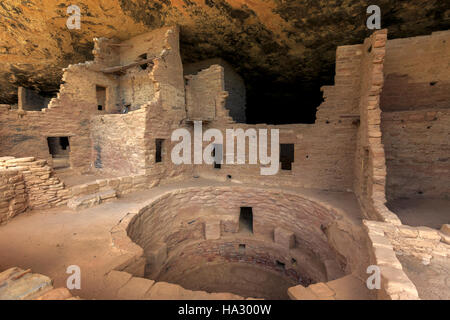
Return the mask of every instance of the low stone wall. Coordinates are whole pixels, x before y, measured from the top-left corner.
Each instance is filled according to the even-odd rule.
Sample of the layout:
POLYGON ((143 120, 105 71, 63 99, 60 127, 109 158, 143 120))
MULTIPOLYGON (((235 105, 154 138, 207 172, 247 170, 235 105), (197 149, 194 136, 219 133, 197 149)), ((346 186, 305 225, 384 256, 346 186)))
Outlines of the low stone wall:
POLYGON ((23 176, 18 170, 12 170, 0 169, 0 224, 5 223, 21 212, 25 211, 28 205, 28 201, 27 197, 25 193, 25 186, 23 176))
MULTIPOLYGON (((185 289, 178 285, 165 282, 159 282, 139 277, 135 277, 131 274, 126 272, 113 270, 106 275, 103 286, 100 290, 99 299, 116 300, 243 300, 246 298, 230 293, 210 293, 203 291, 194 291, 185 289)), ((253 298, 247 298, 247 300, 253 300, 253 298)))
POLYGON ((370 226, 369 237, 371 232, 381 234, 390 241, 396 253, 406 255, 411 255, 421 259, 424 264, 428 264, 433 257, 433 256, 450 257, 450 232, 444 228, 440 231, 427 227, 413 227, 405 225, 396 226, 386 223, 371 221, 367 221, 365 224, 370 226))
MULTIPOLYGON (((305 261, 336 261, 340 259, 330 246, 322 227, 342 215, 330 206, 323 205, 292 192, 285 191, 281 192, 277 189, 233 186, 221 186, 219 187, 190 187, 164 194, 155 199, 141 209, 128 227, 128 235, 147 252, 151 251, 162 242, 166 244, 169 253, 190 241, 204 240, 204 226, 208 227, 211 223, 207 219, 214 219, 219 223, 217 239, 237 232, 239 227, 239 222, 240 207, 252 207, 253 215, 253 232, 254 236, 262 237, 274 245, 274 231, 277 227, 292 233, 294 243, 290 251, 301 250, 303 255, 311 258, 305 261)), ((316 275, 319 281, 323 279, 324 264, 319 262, 320 268, 311 263, 312 274, 316 275)), ((290 258, 286 258, 286 266, 290 266, 290 258)), ((307 267, 308 263, 304 263, 303 267, 307 267)), ((340 261, 344 266, 346 261, 340 261)), ((299 262, 296 269, 301 267, 299 262)))
POLYGON ((364 220, 363 222, 368 236, 368 248, 370 255, 372 265, 376 265, 380 268, 381 284, 381 288, 377 292, 378 299, 401 300, 412 300, 419 299, 417 289, 402 269, 402 265, 397 258, 392 244, 388 236, 385 234, 384 229, 399 229, 399 227, 388 223, 364 220))
POLYGON ((69 189, 69 193, 71 197, 81 196, 104 191, 109 190, 115 190, 119 196, 147 188, 147 177, 144 175, 131 175, 129 176, 116 177, 105 179, 100 179, 87 183, 74 186, 69 189))
MULTIPOLYGON (((157 210, 165 214, 163 220, 173 221, 172 210, 168 210, 167 204, 173 205, 170 199, 180 204, 185 204, 178 210, 186 213, 193 210, 186 208, 186 203, 193 204, 197 202, 203 204, 202 209, 208 211, 204 205, 214 208, 215 212, 206 219, 200 218, 201 230, 202 241, 225 241, 233 232, 237 232, 238 211, 230 215, 231 210, 244 204, 230 202, 230 195, 227 196, 228 202, 226 207, 232 207, 233 209, 227 209, 228 213, 224 214, 219 213, 222 203, 217 203, 224 197, 223 193, 228 192, 236 197, 242 197, 243 201, 256 201, 253 192, 265 192, 264 201, 271 201, 275 204, 279 203, 268 196, 268 192, 273 192, 276 196, 281 205, 278 210, 278 223, 282 216, 282 211, 286 210, 291 213, 301 209, 304 205, 295 204, 292 197, 296 197, 304 201, 313 201, 305 199, 297 194, 273 189, 233 186, 235 187, 193 187, 180 190, 168 191, 154 198, 147 200, 138 208, 134 208, 111 230, 112 246, 123 254, 112 269, 127 272, 137 277, 143 277, 145 272, 145 265, 148 257, 143 248, 153 252, 157 260, 160 249, 149 246, 153 242, 149 239, 154 236, 159 240, 166 241, 162 246, 166 250, 178 243, 177 236, 181 236, 182 242, 186 234, 182 232, 175 232, 175 234, 166 234, 167 238, 158 235, 161 228, 151 233, 149 238, 141 238, 140 246, 131 240, 129 236, 137 237, 139 232, 139 225, 146 221, 151 224, 149 218, 158 218, 157 210), (294 205, 294 209, 286 207, 287 203, 294 205), (145 212, 154 212, 147 216, 145 212)), ((366 251, 366 234, 360 227, 358 230, 346 227, 345 219, 338 218, 340 228, 335 229, 341 232, 341 236, 334 235, 332 239, 327 239, 333 250, 338 250, 340 257, 345 260, 352 256, 349 261, 351 265, 337 276, 329 276, 326 269, 327 275, 318 281, 324 281, 336 279, 347 273, 361 274, 361 270, 364 269, 364 275, 369 262, 369 257, 362 257, 366 251), (350 242, 355 242, 356 248, 350 249, 350 242), (340 252, 344 248, 348 249, 340 252)), ((280 230, 272 230, 273 242, 274 247, 291 246, 289 227, 284 226, 282 231, 283 237, 279 236, 280 230)), ((328 210, 330 215, 341 216, 342 212, 321 201, 316 203, 315 210, 308 206, 312 214, 317 215, 317 206, 321 206, 322 210, 328 210)), ((330 231, 324 230, 320 231, 326 241, 329 232, 334 232, 335 228, 330 231)), ((298 258, 293 255, 299 263, 307 260, 306 256, 298 258)), ((255 215, 258 207, 253 202, 246 205, 253 206, 255 215)), ((287 269, 291 268, 291 261, 285 264, 287 269)), ((298 248, 292 248, 288 252, 295 253, 298 248)), ((322 271, 323 266, 315 266, 322 271)), ((256 234, 252 237, 260 237, 261 235, 256 234)), ((319 229, 325 227, 318 224, 319 229)), ((324 260, 326 255, 320 255, 324 260)), ((362 286, 359 279, 358 286, 362 286)), ((178 215, 176 221, 180 222, 178 215)))
POLYGON ((25 192, 28 202, 28 208, 32 209, 47 208, 66 204, 69 197, 69 193, 67 189, 64 188, 64 184, 56 177, 54 175, 52 168, 48 165, 46 160, 37 160, 33 157, 18 158, 10 157, 0 157, 0 168, 9 171, 17 171, 23 178, 25 188, 25 192))

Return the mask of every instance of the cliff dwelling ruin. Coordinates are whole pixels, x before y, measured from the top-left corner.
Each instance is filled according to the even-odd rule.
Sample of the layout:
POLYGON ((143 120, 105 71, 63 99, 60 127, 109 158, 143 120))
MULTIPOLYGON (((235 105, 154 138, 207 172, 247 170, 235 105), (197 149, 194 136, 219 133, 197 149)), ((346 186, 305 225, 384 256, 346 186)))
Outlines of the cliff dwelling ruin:
MULTIPOLYGON (((249 92, 244 78, 225 58, 211 58, 183 62, 179 26, 156 28, 125 39, 100 37, 94 39, 93 60, 66 66, 58 92, 46 93, 18 85, 16 103, 0 104, 0 289, 0 299, 69 298, 75 296, 85 299, 337 299, 449 299, 450 251, 450 31, 438 31, 419 36, 388 39, 389 29, 376 30, 361 43, 338 46, 335 52, 334 84, 321 87, 322 103, 302 121, 288 121, 275 115, 278 105, 273 106, 274 120, 262 122, 245 108, 256 91, 249 92), (262 175, 259 169, 268 163, 251 164, 249 152, 232 164, 225 160, 240 143, 238 137, 230 151, 228 141, 200 140, 203 153, 210 144, 211 163, 194 163, 194 138, 189 144, 191 164, 172 162, 174 146, 181 141, 173 138, 173 131, 183 129, 194 137, 194 125, 200 122, 205 130, 224 133, 229 129, 251 132, 263 129, 268 131, 267 155, 275 150, 280 165, 275 175, 262 175), (77 265, 82 272, 82 288, 66 291, 67 267, 77 265), (377 266, 381 275, 379 289, 368 286, 369 266, 377 266), (25 295, 14 295, 15 285, 42 284, 25 295), (279 136, 277 145, 269 142, 275 129, 279 136)), ((252 135, 243 136, 245 150, 250 150, 252 135)))

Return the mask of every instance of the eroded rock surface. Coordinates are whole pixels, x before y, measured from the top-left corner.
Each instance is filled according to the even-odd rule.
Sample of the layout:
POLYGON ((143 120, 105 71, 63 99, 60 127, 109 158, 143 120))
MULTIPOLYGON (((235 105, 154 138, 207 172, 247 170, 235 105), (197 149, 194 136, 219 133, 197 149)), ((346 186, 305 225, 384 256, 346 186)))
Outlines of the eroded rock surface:
MULTIPOLYGON (((232 0, 164 0, 147 1, 115 0, 101 1, 81 0, 76 3, 81 9, 81 30, 69 30, 66 26, 67 8, 71 3, 58 0, 39 0, 19 1, 5 0, 0 5, 0 103, 17 103, 17 86, 33 88, 45 93, 52 93, 58 90, 63 68, 71 64, 90 60, 94 37, 116 37, 123 40, 159 27, 176 24, 181 25, 181 52, 185 63, 213 57, 221 57, 229 61, 244 78, 249 90, 249 105, 262 101, 284 99, 288 102, 298 100, 305 93, 299 91, 299 87, 317 89, 321 85, 332 82, 336 46, 359 43, 371 32, 365 27, 367 2, 342 0, 324 1, 266 0, 262 1, 232 0), (266 97, 256 98, 262 91, 266 97)), ((428 34, 432 31, 448 29, 450 11, 444 1, 422 1, 418 0, 395 2, 383 0, 374 2, 382 9, 382 27, 388 27, 391 38, 428 34)))

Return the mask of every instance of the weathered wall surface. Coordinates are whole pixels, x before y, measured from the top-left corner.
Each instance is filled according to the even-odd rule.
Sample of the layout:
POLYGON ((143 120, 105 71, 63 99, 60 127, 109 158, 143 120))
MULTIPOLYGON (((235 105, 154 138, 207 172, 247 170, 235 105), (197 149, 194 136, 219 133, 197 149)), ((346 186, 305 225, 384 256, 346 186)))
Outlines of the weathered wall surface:
MULTIPOLYGON (((136 66, 126 70, 124 74, 120 76, 120 101, 122 105, 130 105, 130 109, 134 110, 151 100, 154 96, 156 91, 150 74, 153 66, 141 65, 143 66, 136 66)), ((160 29, 138 36, 126 41, 121 42, 119 49, 120 65, 126 65, 145 58, 150 58, 160 56, 162 51, 165 49, 167 41, 165 34, 168 28, 160 29)))
POLYGON ((450 31, 441 31, 428 36, 391 40, 387 42, 384 68, 385 72, 385 81, 381 97, 382 121, 381 126, 386 155, 387 173, 387 180, 386 193, 389 199, 405 197, 449 198, 450 192, 450 75, 446 66, 450 64, 450 31))
POLYGON ((435 32, 430 35, 417 37, 389 40, 386 45, 386 54, 384 66, 385 78, 385 82, 381 98, 381 108, 383 112, 426 109, 431 108, 450 108, 450 75, 448 71, 448 66, 450 63, 450 31, 443 31, 441 32, 435 32))
POLYGON ((43 97, 33 90, 27 89, 19 86, 18 91, 18 109, 21 110, 38 111, 44 108, 46 108, 50 100, 50 98, 43 97))
POLYGON ((33 157, 20 158, 8 157, 2 157, 0 160, 0 169, 18 173, 8 181, 8 185, 18 183, 18 185, 14 185, 14 191, 17 196, 12 199, 11 208, 14 210, 19 209, 23 211, 22 205, 26 204, 25 208, 48 208, 66 204, 69 197, 69 191, 64 188, 64 184, 54 175, 51 167, 47 165, 46 160, 37 160, 33 157), (20 187, 23 183, 24 188, 20 187), (14 205, 16 201, 18 204, 14 205), (25 197, 26 201, 23 201, 25 197))
POLYGON ((359 104, 360 126, 358 132, 357 149, 356 153, 354 190, 359 200, 362 209, 365 216, 375 220, 391 221, 393 223, 400 224, 400 220, 384 206, 386 202, 385 190, 386 170, 384 152, 384 148, 381 141, 380 118, 380 96, 383 85, 383 65, 385 54, 385 47, 387 39, 387 30, 381 30, 374 33, 371 37, 366 39, 361 49, 363 57, 361 64, 361 73, 360 100, 359 104))
POLYGON ((214 120, 216 115, 217 95, 225 89, 224 80, 224 72, 222 67, 218 65, 213 65, 208 68, 201 71, 196 74, 185 76, 186 82, 186 102, 187 116, 189 120, 200 120, 209 121, 214 120))
MULTIPOLYGON (((25 193, 25 189, 24 180, 22 174, 17 170, 12 170, 0 169, 0 224, 5 223, 11 219, 18 214, 26 210, 28 202, 27 197, 25 193)), ((2 161, 1 157, 0 161, 2 161)))
POLYGON ((385 227, 392 230, 397 233, 408 229, 401 226, 397 227, 389 223, 363 220, 364 226, 367 233, 367 248, 369 252, 371 265, 379 266, 381 279, 380 288, 376 293, 378 299, 397 300, 415 300, 419 299, 418 293, 415 286, 404 272, 400 263, 396 256, 396 251, 398 247, 394 248, 389 236, 385 232, 385 227))
POLYGON ((136 174, 145 172, 146 164, 146 152, 144 138, 146 126, 146 110, 136 110, 125 114, 112 114, 108 115, 94 116, 91 121, 91 136, 93 148, 92 157, 92 162, 95 169, 101 171, 112 172, 119 174, 136 174))
POLYGON ((232 117, 233 121, 240 123, 245 123, 246 115, 245 116, 246 93, 245 83, 240 75, 235 71, 231 65, 222 59, 218 58, 216 58, 183 65, 183 69, 184 75, 191 75, 196 74, 202 70, 206 69, 215 64, 223 67, 224 71, 224 81, 225 89, 228 93, 228 98, 227 96, 225 107, 229 112, 230 117, 232 117))
POLYGON ((387 176, 387 193, 388 199, 408 197, 450 198, 450 109, 428 109, 424 110, 393 112, 382 112, 382 121, 383 142, 386 150, 387 176))
MULTIPOLYGON (((218 248, 228 241, 227 247, 236 254, 240 254, 238 246, 232 244, 234 240, 227 240, 227 235, 239 238, 253 248, 247 254, 255 253, 254 259, 261 255, 261 266, 271 269, 276 268, 276 258, 286 264, 286 272, 292 271, 315 281, 323 281, 328 276, 324 261, 345 265, 345 261, 337 262, 336 253, 329 247, 327 239, 321 228, 337 217, 336 213, 320 205, 294 194, 239 187, 205 188, 189 188, 170 194, 166 194, 142 209, 140 214, 133 219, 128 228, 129 237, 143 248, 147 257, 153 256, 161 248, 166 248, 168 260, 163 257, 153 269, 152 275, 164 274, 166 263, 179 261, 181 252, 188 253, 181 249, 197 241, 205 241, 205 228, 215 221, 220 225, 217 236, 221 239, 217 244, 218 248), (236 234, 239 230, 239 217, 240 207, 253 207, 253 236, 236 234), (295 241, 291 247, 274 242, 274 231, 276 227, 292 232, 295 241), (267 259, 262 252, 269 247, 279 248, 272 253, 275 260, 263 264, 267 259), (259 238, 252 242, 251 237, 259 238), (298 262, 292 263, 292 257, 298 262)), ((221 257, 216 257, 220 250, 198 250, 194 246, 190 248, 192 256, 198 256, 200 262, 217 258, 219 262, 221 257)))
MULTIPOLYGON (((224 162, 220 169, 214 169, 212 165, 195 165, 195 173, 201 176, 211 178, 226 179, 226 175, 231 175, 234 180, 274 185, 285 185, 346 191, 353 189, 353 167, 356 142, 357 123, 354 118, 358 116, 359 90, 359 78, 361 58, 360 46, 339 47, 336 56, 336 70, 335 85, 322 88, 325 100, 318 108, 316 124, 284 125, 249 125, 233 123, 227 114, 223 114, 225 103, 218 105, 216 121, 203 125, 203 130, 211 128, 220 129, 225 138, 225 129, 269 129, 280 129, 280 135, 279 142, 283 144, 294 144, 294 161, 292 165, 292 170, 280 170, 276 175, 262 176, 260 172, 261 164, 254 165, 248 164, 248 138, 246 144, 246 164, 225 164, 225 156, 227 152, 225 139, 223 145, 224 162)), ((272 152, 269 139, 268 153, 272 152)), ((205 147, 209 143, 203 143, 205 147)))
MULTIPOLYGON (((116 86, 116 81, 110 76, 106 76, 101 73, 91 70, 90 63, 73 65, 67 68, 63 78, 65 84, 61 85, 60 94, 50 102, 49 107, 40 111, 28 111, 19 114, 16 110, 12 110, 6 105, 0 105, 0 136, 2 137, 0 145, 0 155, 22 157, 32 155, 38 158, 47 160, 52 165, 52 160, 47 141, 47 137, 58 137, 65 136, 69 138, 70 156, 70 165, 73 169, 83 172, 88 170, 91 164, 90 159, 91 148, 89 120, 91 115, 104 113, 97 108, 96 84, 112 88, 116 86)), ((115 96, 114 90, 108 90, 107 102, 114 106, 115 96)))

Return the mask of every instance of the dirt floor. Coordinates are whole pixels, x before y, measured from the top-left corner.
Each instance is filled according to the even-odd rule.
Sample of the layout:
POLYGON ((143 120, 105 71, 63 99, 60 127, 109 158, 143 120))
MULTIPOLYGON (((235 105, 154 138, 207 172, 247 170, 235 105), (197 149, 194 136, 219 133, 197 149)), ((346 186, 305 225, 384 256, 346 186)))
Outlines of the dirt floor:
POLYGON ((211 292, 230 292, 245 297, 262 298, 276 300, 288 300, 287 289, 298 284, 291 281, 287 281, 286 278, 274 272, 270 272, 262 268, 242 263, 226 263, 228 264, 206 265, 194 269, 185 276, 178 284, 187 289, 211 292))
POLYGON ((98 179, 103 179, 112 178, 115 176, 108 174, 98 174, 100 173, 92 174, 74 174, 72 170, 70 169, 62 169, 58 170, 55 170, 55 173, 58 178, 63 182, 64 182, 65 186, 70 187, 77 185, 83 184, 94 181, 98 179))
POLYGON ((437 229, 440 229, 442 225, 450 223, 450 199, 431 199, 427 198, 425 199, 400 199, 388 202, 387 207, 396 214, 402 222, 404 224, 412 226, 426 226, 437 229))
MULTIPOLYGON (((31 268, 34 273, 40 273, 51 277, 54 281, 54 287, 65 287, 68 276, 65 271, 69 265, 78 265, 81 269, 81 290, 72 290, 72 294, 85 298, 98 298, 98 291, 106 273, 122 258, 123 254, 111 246, 110 229, 134 207, 139 207, 145 202, 169 190, 176 190, 184 187, 224 185, 235 185, 230 182, 222 183, 194 178, 192 181, 158 187, 148 190, 127 195, 115 201, 79 211, 74 211, 66 207, 43 210, 34 210, 23 213, 11 220, 8 224, 0 226, 0 271, 15 266, 25 269, 31 268)), ((297 190, 301 195, 322 201, 338 208, 347 214, 350 219, 360 222, 361 218, 356 199, 352 193, 327 192, 311 190, 297 190)))
POLYGON ((410 256, 403 256, 397 255, 398 258, 401 263, 406 274, 415 285, 418 291, 420 298, 426 300, 450 300, 450 261, 445 258, 434 257, 429 265, 425 265, 417 258, 410 256))

